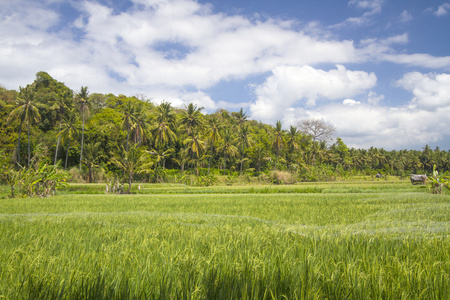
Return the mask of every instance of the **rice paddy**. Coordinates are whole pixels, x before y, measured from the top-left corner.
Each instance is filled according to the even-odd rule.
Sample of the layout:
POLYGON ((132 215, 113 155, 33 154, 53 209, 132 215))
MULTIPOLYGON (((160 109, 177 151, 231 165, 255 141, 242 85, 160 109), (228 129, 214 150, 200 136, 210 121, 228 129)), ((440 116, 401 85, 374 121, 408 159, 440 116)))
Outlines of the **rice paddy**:
POLYGON ((450 195, 433 195, 400 184, 394 188, 384 188, 382 184, 356 187, 323 185, 321 191, 298 193, 295 189, 315 188, 312 186, 296 186, 278 193, 258 191, 259 187, 222 187, 207 193, 162 193, 161 189, 171 190, 170 186, 158 186, 159 191, 152 194, 151 185, 142 190, 142 194, 128 195, 88 194, 81 195, 65 194, 49 198, 0 199, 0 298, 11 299, 290 299, 450 299, 450 195))

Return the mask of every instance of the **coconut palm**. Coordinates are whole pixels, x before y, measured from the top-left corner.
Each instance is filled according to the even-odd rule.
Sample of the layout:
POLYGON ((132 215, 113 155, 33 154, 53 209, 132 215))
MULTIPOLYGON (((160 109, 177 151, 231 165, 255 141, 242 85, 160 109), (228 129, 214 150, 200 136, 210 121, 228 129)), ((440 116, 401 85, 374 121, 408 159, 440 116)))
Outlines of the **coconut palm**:
POLYGON ((78 122, 78 118, 75 110, 73 109, 69 111, 64 119, 64 124, 63 122, 59 136, 63 136, 63 140, 67 145, 64 169, 66 170, 67 166, 69 151, 71 144, 72 140, 78 137, 79 133, 78 122))
POLYGON ((128 148, 130 132, 132 128, 134 128, 135 125, 138 121, 138 113, 131 101, 128 101, 124 107, 123 111, 122 126, 127 132, 126 150, 128 153, 128 148))
POLYGON ((157 148, 159 147, 163 148, 167 145, 175 141, 176 139, 176 135, 174 131, 176 120, 175 114, 169 102, 162 102, 156 109, 156 122, 157 124, 152 133, 155 139, 155 144, 157 148))
POLYGON ((40 119, 40 115, 38 109, 39 104, 36 99, 36 93, 31 86, 24 88, 20 88, 20 91, 18 97, 15 102, 16 108, 11 111, 8 117, 7 121, 10 122, 14 119, 20 118, 20 122, 18 135, 17 158, 17 162, 20 166, 20 138, 22 126, 24 120, 27 124, 28 148, 28 154, 27 167, 30 162, 30 125, 32 122, 36 122, 40 119))
POLYGON ((64 91, 57 95, 56 101, 55 102, 51 108, 52 109, 56 110, 56 111, 59 116, 59 124, 58 136, 56 148, 55 152, 54 165, 56 165, 58 152, 61 136, 59 132, 61 132, 62 122, 64 117, 71 106, 72 94, 72 92, 68 90, 64 90, 64 91))
POLYGON ((225 129, 223 133, 222 134, 222 138, 219 148, 218 146, 218 151, 224 154, 224 175, 226 174, 227 164, 227 159, 235 156, 238 152, 238 148, 235 146, 236 140, 229 129, 225 129))
POLYGON ((251 144, 251 140, 249 136, 250 134, 250 129, 248 124, 244 123, 240 126, 239 133, 239 144, 241 148, 241 155, 240 170, 240 174, 242 174, 244 158, 245 154, 246 147, 249 147, 251 144))
POLYGON ((130 147, 127 153, 122 145, 120 147, 112 158, 112 162, 127 175, 129 184, 127 193, 129 194, 131 191, 132 182, 135 175, 142 173, 147 171, 149 164, 143 151, 135 145, 130 147))
POLYGON ((208 165, 208 175, 210 172, 211 161, 213 154, 213 149, 214 143, 218 141, 221 137, 220 132, 220 125, 218 120, 214 115, 209 121, 209 132, 208 137, 210 144, 210 153, 208 165))
POLYGON ((273 148, 275 149, 276 153, 276 158, 274 168, 275 171, 277 169, 277 165, 278 161, 279 153, 283 146, 283 139, 282 122, 278 120, 276 123, 275 130, 275 138, 273 144, 273 148))
POLYGON ((198 106, 192 103, 189 103, 185 108, 185 110, 183 110, 180 122, 185 128, 188 136, 192 135, 192 132, 198 128, 196 127, 202 126, 203 124, 203 116, 200 111, 204 109, 203 107, 196 107, 198 106))
POLYGON ((196 164, 196 172, 198 176, 199 174, 199 170, 198 166, 200 155, 204 152, 205 148, 205 143, 201 138, 199 133, 197 132, 192 132, 192 135, 190 136, 184 141, 185 145, 187 145, 189 149, 192 154, 192 159, 196 164))
POLYGON ((80 161, 80 170, 81 172, 81 167, 83 152, 84 137, 85 123, 85 119, 86 115, 89 111, 90 102, 89 101, 88 92, 88 88, 86 87, 81 87, 80 91, 77 95, 78 102, 80 106, 80 111, 82 115, 82 129, 81 140, 80 161))
POLYGON ((88 169, 88 179, 89 183, 93 183, 93 168, 98 166, 97 164, 100 157, 99 157, 98 153, 98 149, 100 145, 100 142, 95 143, 85 144, 85 155, 83 158, 83 162, 86 166, 88 169))

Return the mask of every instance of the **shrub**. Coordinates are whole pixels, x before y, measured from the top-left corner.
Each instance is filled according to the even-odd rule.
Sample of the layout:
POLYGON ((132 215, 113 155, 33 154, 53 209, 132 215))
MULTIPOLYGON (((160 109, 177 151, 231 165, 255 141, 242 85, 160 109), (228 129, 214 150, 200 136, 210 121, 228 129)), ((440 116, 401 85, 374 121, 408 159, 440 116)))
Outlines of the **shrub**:
POLYGON ((292 173, 285 171, 279 171, 278 170, 270 172, 270 178, 274 184, 294 184, 296 181, 295 177, 292 173))

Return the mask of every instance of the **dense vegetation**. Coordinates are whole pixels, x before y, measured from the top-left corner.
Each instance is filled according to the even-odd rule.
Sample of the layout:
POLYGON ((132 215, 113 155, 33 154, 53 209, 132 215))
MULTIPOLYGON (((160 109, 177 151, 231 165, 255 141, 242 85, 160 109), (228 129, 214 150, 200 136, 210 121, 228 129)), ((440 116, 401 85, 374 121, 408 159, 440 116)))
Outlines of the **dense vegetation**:
POLYGON ((202 109, 193 104, 177 108, 164 101, 158 105, 147 99, 108 94, 90 94, 86 86, 77 91, 73 91, 44 72, 38 72, 34 82, 16 91, 0 88, 0 130, 1 182, 6 183, 8 171, 27 167, 39 156, 39 164, 35 165, 35 169, 43 166, 42 162, 51 165, 59 163, 60 168, 70 172, 71 181, 98 182, 112 181, 129 182, 138 180, 142 182, 162 182, 191 174, 204 177, 207 184, 217 175, 237 176, 242 174, 259 175, 275 170, 284 171, 285 177, 275 176, 274 180, 287 182, 329 180, 352 175, 372 176, 376 174, 406 176, 412 173, 432 173, 434 164, 441 174, 450 169, 450 152, 424 146, 422 151, 412 150, 388 151, 379 148, 361 149, 348 148, 340 137, 331 141, 317 139, 293 126, 285 130, 280 122, 273 126, 250 120, 244 111, 230 112, 222 109, 212 114, 203 114, 202 109))
POLYGON ((395 182, 378 181, 329 183, 304 183, 296 185, 273 186, 286 194, 242 194, 244 187, 208 186, 208 194, 196 194, 197 187, 182 186, 176 187, 192 194, 158 194, 174 191, 173 184, 143 184, 142 195, 83 195, 63 194, 48 198, 0 198, 0 298, 13 299, 450 299, 450 196, 425 194, 426 186, 414 186, 396 178, 395 182), (299 187, 305 191, 321 190, 316 193, 296 193, 299 187))

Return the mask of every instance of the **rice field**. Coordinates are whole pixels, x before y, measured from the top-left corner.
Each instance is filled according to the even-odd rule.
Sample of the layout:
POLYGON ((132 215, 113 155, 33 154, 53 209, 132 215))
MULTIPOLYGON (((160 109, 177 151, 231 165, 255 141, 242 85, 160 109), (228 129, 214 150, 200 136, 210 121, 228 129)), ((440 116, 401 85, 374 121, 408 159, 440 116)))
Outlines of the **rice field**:
MULTIPOLYGON (((373 189, 374 185, 353 189, 329 186, 318 192, 311 193, 303 192, 258 193, 256 186, 251 194, 247 188, 230 188, 234 193, 226 193, 224 186, 218 193, 184 193, 170 194, 143 190, 142 194, 126 195, 86 194, 82 195, 66 194, 44 199, 0 199, 0 299, 450 299, 450 195, 436 196, 413 188, 373 189)), ((170 186, 156 188, 171 190, 170 186)))

